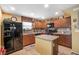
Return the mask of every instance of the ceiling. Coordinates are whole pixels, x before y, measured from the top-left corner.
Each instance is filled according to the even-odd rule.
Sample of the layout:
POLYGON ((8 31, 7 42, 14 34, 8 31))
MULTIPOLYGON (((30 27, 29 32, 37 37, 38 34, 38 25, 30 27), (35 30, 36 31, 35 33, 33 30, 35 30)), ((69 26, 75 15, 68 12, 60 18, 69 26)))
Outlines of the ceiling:
POLYGON ((68 8, 71 8, 78 5, 76 4, 51 4, 47 5, 43 4, 2 4, 1 7, 4 13, 5 12, 6 12, 18 15, 25 16, 33 17, 38 18, 43 18, 41 19, 45 18, 58 16, 63 15, 63 11, 68 8), (46 6, 46 7, 45 8, 45 6, 46 6), (57 13, 57 14, 56 15, 56 13, 57 13))

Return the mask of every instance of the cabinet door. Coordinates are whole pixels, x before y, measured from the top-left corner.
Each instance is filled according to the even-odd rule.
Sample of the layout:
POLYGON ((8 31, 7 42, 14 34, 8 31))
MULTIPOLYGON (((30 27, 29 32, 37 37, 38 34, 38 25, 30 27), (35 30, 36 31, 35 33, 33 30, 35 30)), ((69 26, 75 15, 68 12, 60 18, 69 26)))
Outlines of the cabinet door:
POLYGON ((32 23, 33 28, 35 28, 35 22, 32 23))
POLYGON ((58 44, 64 46, 71 48, 72 48, 71 43, 72 45, 71 40, 71 36, 67 35, 69 36, 65 35, 61 35, 58 40, 58 44))
POLYGON ((63 45, 64 41, 63 43, 63 38, 60 34, 60 36, 58 40, 58 44, 63 45))
POLYGON ((39 22, 37 21, 35 21, 35 28, 39 28, 39 22))
POLYGON ((23 38, 23 46, 29 45, 30 44, 30 40, 29 35, 24 35, 23 38))
POLYGON ((72 48, 72 44, 71 46, 72 43, 71 36, 65 36, 64 35, 65 39, 64 41, 66 46, 70 48, 72 48))
POLYGON ((54 21, 54 27, 58 27, 56 28, 61 27, 59 28, 66 27, 71 27, 71 19, 72 18, 68 17, 67 18, 54 20, 53 23, 54 21))
POLYGON ((47 27, 46 22, 42 21, 35 21, 33 25, 36 29, 37 28, 46 28, 47 27), (35 25, 36 26, 34 26, 34 25, 35 25))
POLYGON ((54 26, 57 27, 64 27, 64 20, 60 19, 61 20, 55 20, 54 22, 54 26))
POLYGON ((35 42, 35 36, 36 35, 33 34, 29 35, 30 40, 30 44, 36 43, 35 42))
POLYGON ((24 35, 23 38, 23 44, 24 46, 35 43, 35 36, 32 34, 28 35, 24 35))
POLYGON ((47 26, 46 22, 44 21, 40 22, 42 23, 41 26, 42 28, 46 28, 47 26))
POLYGON ((66 20, 66 27, 71 27, 71 17, 67 17, 65 18, 66 20))
POLYGON ((54 27, 60 27, 60 20, 55 20, 54 23, 54 27))

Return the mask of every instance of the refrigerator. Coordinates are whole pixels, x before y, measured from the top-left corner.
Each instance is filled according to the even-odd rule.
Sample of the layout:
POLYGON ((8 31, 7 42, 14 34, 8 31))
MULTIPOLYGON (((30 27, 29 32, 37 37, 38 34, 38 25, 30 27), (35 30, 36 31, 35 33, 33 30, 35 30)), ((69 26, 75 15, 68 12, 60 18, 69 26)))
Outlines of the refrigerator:
POLYGON ((4 47, 6 50, 6 54, 9 54, 22 49, 23 47, 23 40, 22 36, 23 38, 22 29, 22 23, 10 21, 8 20, 4 20, 3 23, 3 33, 4 33, 3 37, 4 47))

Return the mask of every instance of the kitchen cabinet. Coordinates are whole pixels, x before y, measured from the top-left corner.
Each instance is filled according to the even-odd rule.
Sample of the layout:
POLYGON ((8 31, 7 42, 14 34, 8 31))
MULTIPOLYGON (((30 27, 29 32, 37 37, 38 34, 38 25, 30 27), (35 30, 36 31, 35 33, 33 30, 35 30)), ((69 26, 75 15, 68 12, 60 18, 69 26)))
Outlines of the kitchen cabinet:
POLYGON ((47 28, 47 24, 46 21, 42 21, 42 25, 41 23, 42 28, 47 28))
POLYGON ((57 55, 58 53, 58 49, 56 48, 58 48, 57 44, 54 43, 54 40, 56 40, 60 37, 59 36, 55 36, 54 34, 54 36, 50 35, 39 35, 35 37, 35 49, 42 55, 57 55))
POLYGON ((32 22, 33 18, 29 17, 27 17, 21 16, 21 20, 25 22, 32 22))
POLYGON ((47 23, 44 21, 40 21, 42 20, 38 21, 34 21, 33 24, 33 28, 41 29, 42 28, 46 28, 47 27, 47 23))
POLYGON ((36 21, 35 24, 35 28, 40 28, 41 26, 41 25, 40 21, 36 21))
POLYGON ((29 34, 27 35, 23 35, 23 46, 29 45, 35 43, 35 35, 33 34, 29 34))
POLYGON ((67 47, 72 48, 72 44, 71 35, 60 35, 58 34, 56 35, 60 37, 57 39, 57 44, 60 45, 67 47))
POLYGON ((35 29, 35 22, 33 22, 32 25, 33 29, 35 29))
POLYGON ((32 22, 32 24, 33 28, 37 28, 38 29, 42 28, 46 28, 46 24, 45 20, 40 20, 28 17, 26 17, 22 16, 21 18, 23 22, 32 22))
POLYGON ((61 19, 62 20, 55 20, 54 23, 54 27, 64 27, 64 25, 65 21, 61 19))
POLYGON ((65 26, 71 28, 71 17, 65 17, 64 19, 66 20, 65 24, 66 22, 65 26))
POLYGON ((70 29, 71 25, 71 17, 67 17, 63 19, 57 19, 53 21, 54 25, 54 27, 58 28, 69 27, 70 29))

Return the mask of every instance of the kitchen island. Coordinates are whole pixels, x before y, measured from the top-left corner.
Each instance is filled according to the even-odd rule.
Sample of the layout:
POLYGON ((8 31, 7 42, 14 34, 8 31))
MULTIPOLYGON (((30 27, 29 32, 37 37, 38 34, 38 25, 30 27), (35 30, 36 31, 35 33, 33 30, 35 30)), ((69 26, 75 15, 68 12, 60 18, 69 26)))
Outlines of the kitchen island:
POLYGON ((56 46, 55 47, 56 43, 55 45, 54 40, 58 39, 59 37, 60 36, 48 35, 39 35, 35 37, 35 47, 37 51, 38 52, 42 55, 53 55, 56 50, 55 48, 56 46), (54 52, 54 50, 55 50, 55 51, 54 52))

